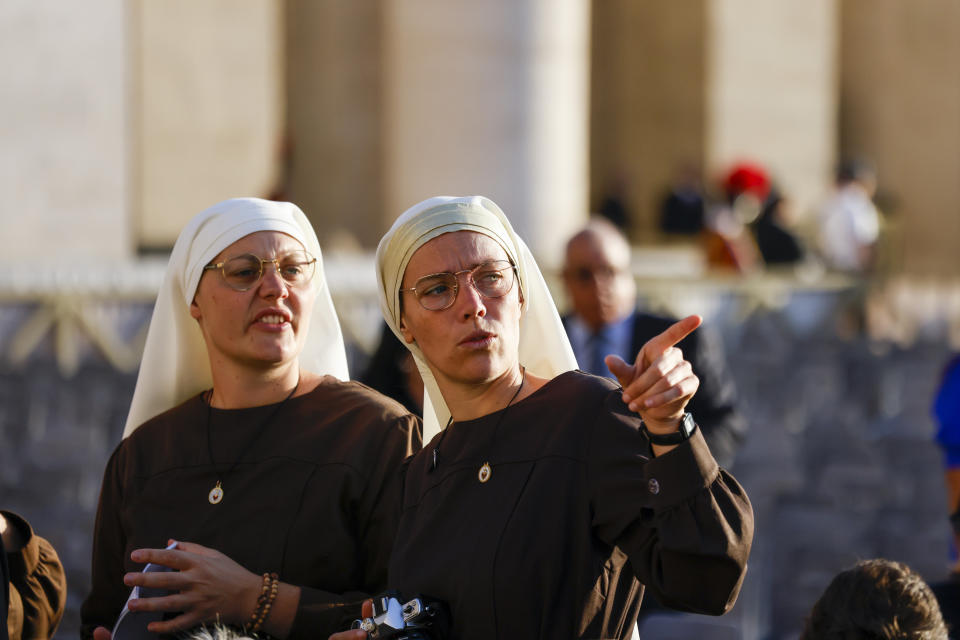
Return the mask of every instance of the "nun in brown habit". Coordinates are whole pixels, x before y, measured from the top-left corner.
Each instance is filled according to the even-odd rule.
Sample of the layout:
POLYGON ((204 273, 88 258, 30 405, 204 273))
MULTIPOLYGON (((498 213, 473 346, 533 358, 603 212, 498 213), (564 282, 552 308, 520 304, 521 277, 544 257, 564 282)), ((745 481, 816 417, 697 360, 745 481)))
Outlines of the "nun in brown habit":
MULTIPOLYGON (((382 308, 387 323, 412 352, 425 381, 425 440, 442 427, 406 469, 401 521, 390 563, 388 585, 406 595, 425 594, 445 601, 451 610, 453 639, 631 638, 644 590, 652 590, 664 604, 681 610, 720 615, 734 604, 745 574, 753 533, 752 505, 736 480, 717 465, 686 406, 699 383, 675 344, 701 323, 695 315, 681 321, 645 345, 634 364, 609 356, 608 364, 624 386, 578 371, 549 292, 529 251, 495 203, 483 197, 441 198, 424 201, 402 215, 381 242, 376 256, 382 308)), ((351 630, 336 639, 364 636, 351 630)))

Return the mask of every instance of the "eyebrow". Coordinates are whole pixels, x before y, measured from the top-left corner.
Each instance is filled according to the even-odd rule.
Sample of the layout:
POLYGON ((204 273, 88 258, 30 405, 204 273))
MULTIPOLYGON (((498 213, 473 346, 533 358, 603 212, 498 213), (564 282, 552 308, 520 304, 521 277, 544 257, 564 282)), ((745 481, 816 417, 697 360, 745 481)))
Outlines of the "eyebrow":
POLYGON ((447 270, 431 272, 423 275, 416 278, 416 280, 426 277, 443 274, 450 274, 466 270, 471 270, 482 265, 498 262, 504 262, 512 266, 512 262, 507 258, 502 259, 498 258, 496 259, 490 259, 475 263, 462 269, 456 269, 448 268, 447 270))

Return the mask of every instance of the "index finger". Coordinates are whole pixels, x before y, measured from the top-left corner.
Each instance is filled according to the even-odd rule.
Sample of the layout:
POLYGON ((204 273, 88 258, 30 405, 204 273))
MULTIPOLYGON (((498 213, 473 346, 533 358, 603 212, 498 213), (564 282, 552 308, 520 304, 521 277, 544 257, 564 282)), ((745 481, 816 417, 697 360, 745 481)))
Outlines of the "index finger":
POLYGON ((690 315, 678 321, 669 327, 663 332, 650 340, 646 343, 641 351, 645 353, 651 360, 656 358, 669 348, 675 345, 699 327, 703 321, 702 317, 695 315, 690 315))
POLYGON ((190 567, 190 563, 188 553, 182 551, 171 549, 138 549, 131 552, 131 558, 134 562, 143 563, 149 563, 166 567, 177 570, 182 570, 190 567))

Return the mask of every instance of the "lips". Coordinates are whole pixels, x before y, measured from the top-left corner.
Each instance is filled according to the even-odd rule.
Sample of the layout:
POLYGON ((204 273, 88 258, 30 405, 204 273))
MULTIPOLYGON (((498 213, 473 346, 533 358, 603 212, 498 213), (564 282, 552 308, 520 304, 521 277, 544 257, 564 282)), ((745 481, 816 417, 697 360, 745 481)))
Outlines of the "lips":
POLYGON ((458 343, 459 346, 474 348, 481 348, 491 343, 497 334, 484 331, 474 331, 458 343))

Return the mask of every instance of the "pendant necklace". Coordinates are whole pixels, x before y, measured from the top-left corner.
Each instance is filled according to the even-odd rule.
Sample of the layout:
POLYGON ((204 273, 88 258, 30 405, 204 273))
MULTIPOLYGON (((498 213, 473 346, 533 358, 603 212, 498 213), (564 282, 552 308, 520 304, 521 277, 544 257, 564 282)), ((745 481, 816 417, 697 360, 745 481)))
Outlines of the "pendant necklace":
MULTIPOLYGON (((508 402, 501 413, 494 428, 488 449, 490 449, 495 441, 500 427, 510 407, 518 396, 525 383, 525 367, 521 366, 521 382, 514 394, 508 402)), ((439 450, 447 431, 453 422, 453 418, 451 416, 433 452, 432 462, 429 471, 431 472, 439 466, 440 459, 439 450)), ((487 459, 480 467, 478 471, 477 477, 480 483, 485 483, 489 481, 492 475, 492 467, 487 459)))
POLYGON ((215 505, 220 503, 225 495, 221 480, 232 473, 264 428, 270 423, 284 405, 295 393, 299 386, 300 378, 298 377, 297 383, 287 396, 273 410, 256 430, 253 436, 230 467, 223 473, 218 469, 213 457, 211 435, 212 399, 213 390, 211 388, 207 402, 207 442, 209 459, 217 478, 216 485, 208 492, 208 500, 210 504, 215 505))

